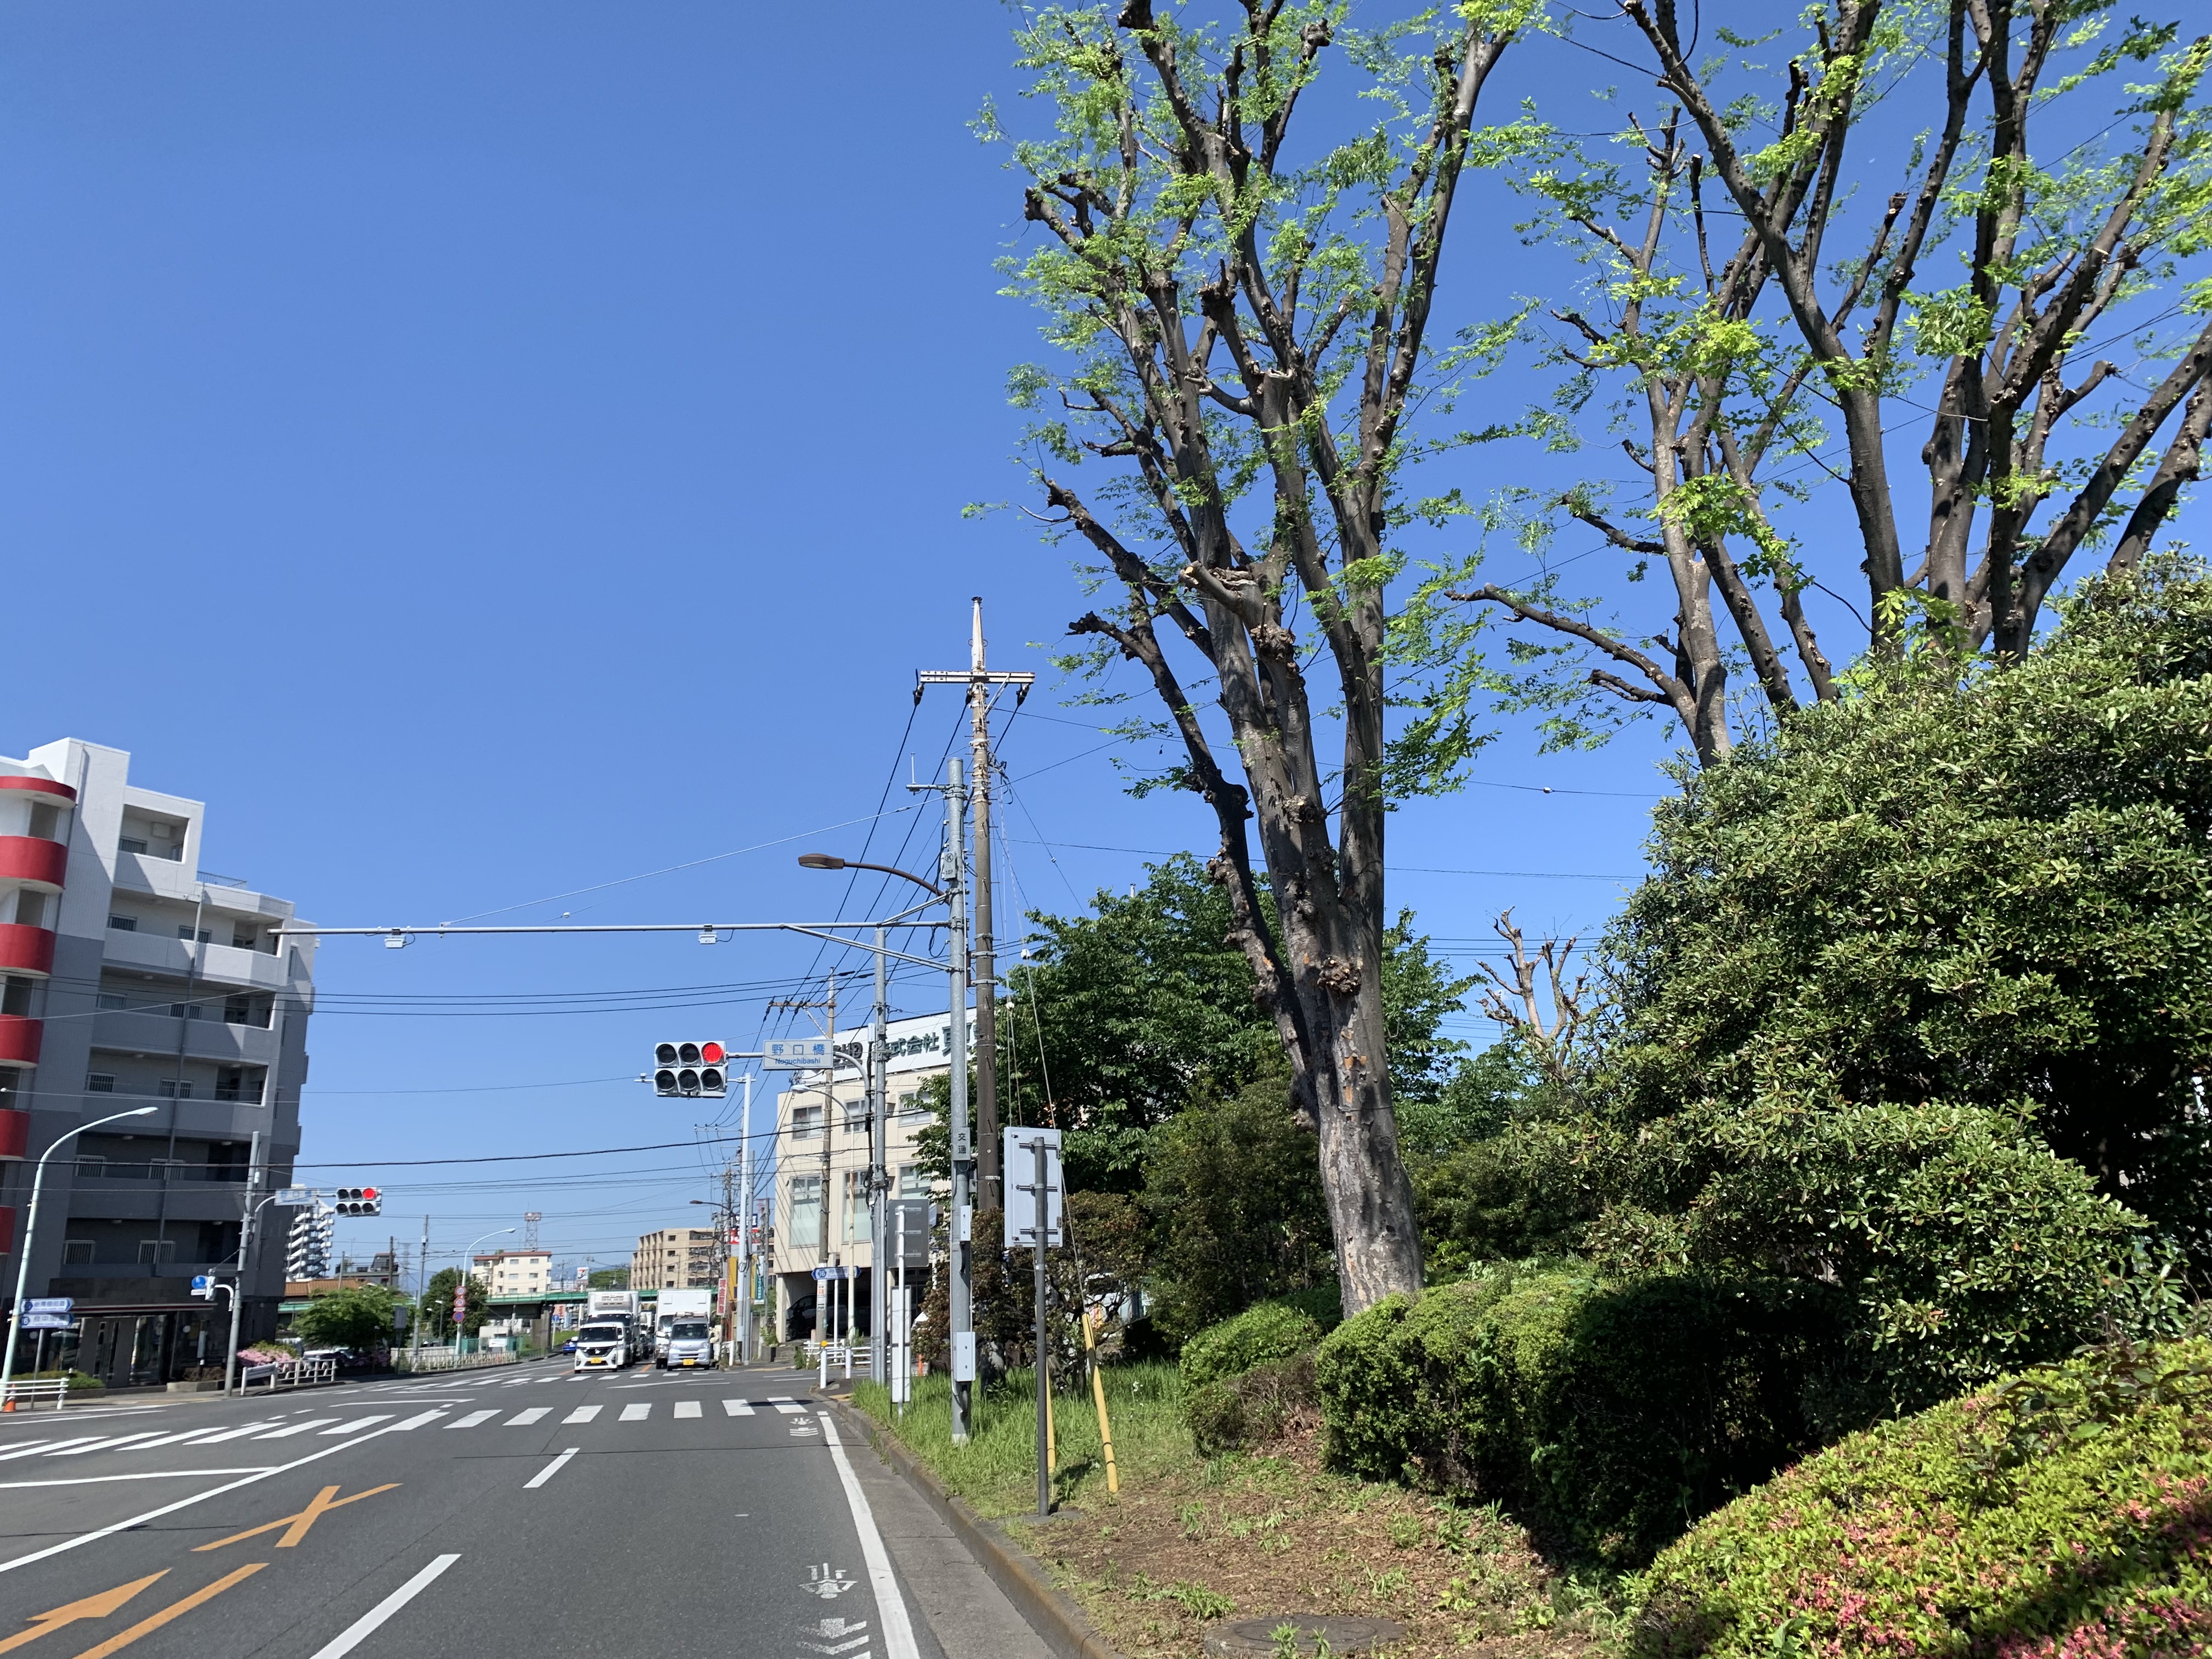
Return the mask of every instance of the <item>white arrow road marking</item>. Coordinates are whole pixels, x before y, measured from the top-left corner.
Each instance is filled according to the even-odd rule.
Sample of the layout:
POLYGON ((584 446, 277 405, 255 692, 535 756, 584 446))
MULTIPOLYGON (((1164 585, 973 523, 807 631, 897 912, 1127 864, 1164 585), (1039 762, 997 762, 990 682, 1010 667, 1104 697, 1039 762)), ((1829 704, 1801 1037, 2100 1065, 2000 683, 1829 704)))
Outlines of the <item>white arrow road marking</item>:
POLYGON ((838 1437, 835 1425, 825 1413, 820 1422, 853 1515, 878 1615, 884 1627, 883 1632, 887 1659, 918 1659, 917 1646, 892 1567, 867 1501, 838 1437))
POLYGON ((798 1644, 802 1648, 819 1654, 835 1656, 867 1646, 871 1638, 864 1635, 842 1644, 828 1644, 803 1640, 798 1644))
POLYGON ((580 1449, 571 1448, 564 1450, 544 1469, 525 1484, 525 1490, 533 1490, 541 1487, 569 1461, 578 1455, 580 1449))
POLYGON ((392 1616, 460 1558, 456 1553, 439 1556, 330 1643, 317 1651, 312 1659, 340 1659, 392 1616))

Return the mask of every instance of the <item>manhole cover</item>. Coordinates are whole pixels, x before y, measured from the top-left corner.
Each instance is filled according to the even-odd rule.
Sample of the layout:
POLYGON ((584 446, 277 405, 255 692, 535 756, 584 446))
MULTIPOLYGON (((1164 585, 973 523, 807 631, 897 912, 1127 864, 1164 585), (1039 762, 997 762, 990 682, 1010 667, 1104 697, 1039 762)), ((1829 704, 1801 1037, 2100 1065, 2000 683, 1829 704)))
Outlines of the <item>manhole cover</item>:
POLYGON ((1275 1633, 1286 1625, 1297 1626, 1295 1653, 1312 1656, 1324 1639, 1332 1655, 1347 1656, 1365 1653, 1376 1647, 1395 1642, 1405 1635, 1403 1626, 1388 1620, 1344 1615, 1306 1613, 1285 1613, 1235 1620, 1210 1630, 1204 1639, 1206 1650, 1228 1659, 1243 1659, 1243 1656, 1273 1656, 1281 1650, 1275 1633))

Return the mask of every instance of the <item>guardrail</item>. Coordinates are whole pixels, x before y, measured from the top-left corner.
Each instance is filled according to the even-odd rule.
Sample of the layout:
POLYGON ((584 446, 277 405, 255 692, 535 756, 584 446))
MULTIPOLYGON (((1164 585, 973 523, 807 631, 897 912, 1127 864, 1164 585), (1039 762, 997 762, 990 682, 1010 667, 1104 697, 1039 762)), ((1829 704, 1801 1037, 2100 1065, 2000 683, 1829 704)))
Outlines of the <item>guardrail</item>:
POLYGON ((265 1382, 268 1392, 336 1382, 337 1373, 337 1361, 330 1359, 294 1361, 245 1367, 240 1376, 240 1393, 249 1392, 256 1381, 265 1382))
POLYGON ((9 1381, 3 1399, 0 1399, 0 1410, 12 1412, 17 1409, 19 1401, 34 1403, 42 1400, 51 1401, 58 1411, 64 1407, 69 1391, 69 1382, 64 1378, 43 1380, 9 1381))
POLYGON ((456 1356, 451 1346, 415 1350, 395 1350, 390 1357, 393 1370, 412 1374, 511 1365, 520 1363, 521 1354, 510 1350, 480 1350, 456 1356))

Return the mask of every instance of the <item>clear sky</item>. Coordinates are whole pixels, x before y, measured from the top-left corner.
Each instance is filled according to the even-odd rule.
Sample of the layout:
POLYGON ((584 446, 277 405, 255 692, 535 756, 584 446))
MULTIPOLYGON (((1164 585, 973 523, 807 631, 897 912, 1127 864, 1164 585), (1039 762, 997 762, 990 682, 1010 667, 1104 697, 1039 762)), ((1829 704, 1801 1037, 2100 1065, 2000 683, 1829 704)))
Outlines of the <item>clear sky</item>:
MULTIPOLYGON (((793 866, 805 848, 927 863, 939 809, 902 787, 909 764, 935 773, 962 712, 949 691, 910 702, 915 669, 963 665, 969 595, 986 596, 994 663, 1037 669, 1045 682, 1007 732, 1013 902, 1066 911, 1164 852, 1212 844, 1205 808, 1188 798, 1124 796, 1090 713, 1060 703, 1042 652, 1086 605, 1060 550, 1016 513, 963 521, 962 504, 1020 492, 1004 371, 1041 349, 991 263, 1022 237, 1018 185, 965 127, 986 94, 1012 89, 1006 12, 981 4, 815 9, 699 3, 188 7, 80 0, 0 14, 0 509, 12 615, 0 752, 72 734, 132 750, 135 781, 210 802, 207 860, 332 924, 428 923, 495 911, 514 921, 732 921, 862 915, 872 891, 793 866)), ((393 1188, 386 1224, 341 1236, 351 1249, 430 1233, 446 1252, 536 1207, 557 1252, 609 1261, 711 1192, 698 1152, 637 1154, 551 1177, 388 1168, 390 1160, 684 1141, 702 1115, 630 1082, 664 1036, 751 1040, 820 957, 811 944, 672 937, 326 945, 301 1157, 393 1188), (572 996, 568 1012, 472 1013, 434 998, 572 996), (670 997, 580 995, 705 986, 670 997)), ((1668 734, 1651 727, 1601 754, 1539 759, 1525 731, 1486 752, 1475 788, 1394 818, 1392 897, 1455 950, 1476 947, 1504 904, 1534 929, 1592 932, 1630 878, 1668 734)), ((1455 229, 1468 316, 1526 283, 1500 234, 1515 206, 1480 185, 1455 229)), ((1616 70, 1550 47, 1528 57, 1530 84, 1566 100, 1616 70)), ((903 981, 900 1012, 942 1008, 942 980, 903 981)), ((1486 456, 1461 481, 1479 495, 1499 473, 1486 456)))

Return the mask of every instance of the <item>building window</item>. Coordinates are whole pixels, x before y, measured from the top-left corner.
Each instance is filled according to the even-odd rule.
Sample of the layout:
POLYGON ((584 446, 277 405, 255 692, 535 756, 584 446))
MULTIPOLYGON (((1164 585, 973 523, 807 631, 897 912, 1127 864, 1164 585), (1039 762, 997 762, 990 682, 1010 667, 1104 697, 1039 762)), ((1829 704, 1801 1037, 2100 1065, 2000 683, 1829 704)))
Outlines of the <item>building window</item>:
POLYGON ((137 931, 138 923, 136 918, 118 915, 111 915, 106 921, 108 928, 114 931, 131 932, 137 931))
POLYGON ((138 1242, 138 1261, 143 1265, 159 1265, 173 1261, 175 1258, 176 1241, 166 1238, 157 1239, 143 1239, 138 1242))
POLYGON ((870 1238, 872 1219, 866 1189, 866 1172, 860 1170, 846 1171, 843 1180, 844 1225, 842 1236, 847 1242, 865 1242, 870 1238))
POLYGON ((162 1098, 182 1099, 190 1098, 193 1097, 194 1085, 191 1080, 161 1079, 157 1085, 159 1094, 162 1098))
POLYGON ((791 1209, 793 1237, 795 1243, 815 1243, 821 1237, 823 1179, 818 1176, 795 1176, 791 1182, 791 1209))
POLYGON ((898 1095, 896 1107, 896 1116, 913 1116, 921 1115, 922 1109, 919 1103, 918 1091, 908 1091, 898 1095))
POLYGON ((116 1078, 113 1074, 98 1073, 88 1073, 86 1079, 86 1090, 88 1093, 111 1094, 115 1091, 116 1078))
POLYGON ((204 1017, 204 1010, 198 1002, 173 1003, 168 1006, 171 1017, 185 1019, 198 1019, 204 1017))
POLYGON ((64 1241, 64 1261, 65 1265, 90 1265, 94 1261, 94 1241, 88 1238, 70 1238, 64 1241))
POLYGON ((248 1073, 243 1068, 223 1068, 219 1073, 215 1091, 215 1097, 217 1101, 259 1104, 262 1101, 263 1082, 260 1076, 248 1073))
POLYGON ((791 1119, 791 1138, 794 1140, 811 1139, 820 1132, 823 1110, 817 1105, 794 1107, 791 1119))
POLYGON ((919 1164, 906 1164, 898 1169, 896 1195, 901 1200, 927 1199, 931 1195, 930 1179, 925 1169, 919 1164))
POLYGON ((120 837, 118 844, 120 851, 137 854, 145 854, 148 851, 148 843, 143 838, 131 837, 120 837))
POLYGON ((209 943, 212 942, 212 930, 202 927, 196 932, 191 925, 179 925, 176 930, 178 938, 187 942, 209 943))
POLYGON ((126 997, 121 994, 103 992, 97 995, 97 1007, 104 1011, 125 1010, 129 1006, 126 997))
POLYGON ((27 888, 19 890, 16 899, 15 921, 17 924, 33 927, 44 927, 46 899, 46 894, 27 888))
POLYGON ((98 1178, 103 1176, 106 1170, 107 1161, 104 1156, 79 1156, 76 1161, 76 1174, 80 1177, 98 1178))
POLYGON ((19 976, 8 976, 0 989, 0 1014, 27 1017, 30 1012, 33 981, 19 976))
POLYGON ((32 807, 29 817, 29 834, 33 837, 52 841, 62 840, 60 807, 50 803, 34 803, 32 807))

